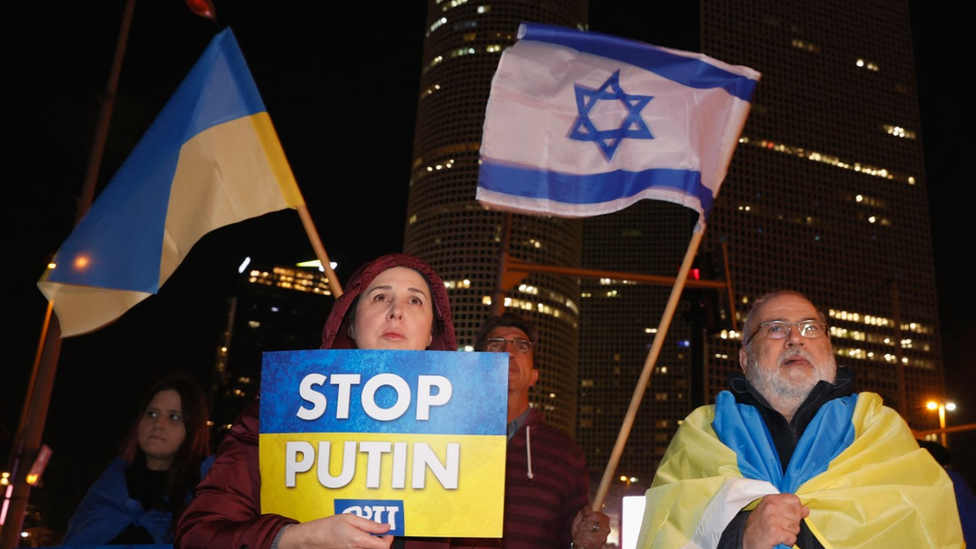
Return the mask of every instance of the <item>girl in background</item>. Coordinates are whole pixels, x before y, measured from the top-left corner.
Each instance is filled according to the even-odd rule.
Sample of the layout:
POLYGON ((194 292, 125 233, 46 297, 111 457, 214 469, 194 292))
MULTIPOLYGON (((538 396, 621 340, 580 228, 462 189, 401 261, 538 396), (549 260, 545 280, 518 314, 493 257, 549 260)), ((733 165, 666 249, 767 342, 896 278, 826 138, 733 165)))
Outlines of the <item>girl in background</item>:
POLYGON ((156 383, 146 395, 137 418, 121 450, 120 454, 88 491, 70 521, 63 545, 144 544, 172 543, 176 521, 193 497, 195 488, 206 472, 202 467, 209 466, 209 435, 207 426, 208 416, 206 400, 198 384, 188 377, 174 374, 156 383))

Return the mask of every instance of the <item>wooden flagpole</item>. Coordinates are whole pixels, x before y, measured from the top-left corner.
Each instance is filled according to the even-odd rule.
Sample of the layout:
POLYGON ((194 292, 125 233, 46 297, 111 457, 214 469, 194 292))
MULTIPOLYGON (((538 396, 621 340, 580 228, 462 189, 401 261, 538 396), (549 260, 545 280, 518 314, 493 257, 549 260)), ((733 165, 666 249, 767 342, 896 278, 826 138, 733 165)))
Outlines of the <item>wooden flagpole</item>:
POLYGON ((325 250, 307 207, 304 203, 296 207, 311 244, 326 273, 331 291, 337 300, 343 294, 343 289, 332 268, 330 260, 325 250))
POLYGON ((693 233, 677 276, 651 348, 636 386, 626 415, 622 425, 592 506, 595 511, 601 510, 634 421, 638 409, 665 339, 692 264, 702 239, 705 228, 704 220, 700 220, 693 233))

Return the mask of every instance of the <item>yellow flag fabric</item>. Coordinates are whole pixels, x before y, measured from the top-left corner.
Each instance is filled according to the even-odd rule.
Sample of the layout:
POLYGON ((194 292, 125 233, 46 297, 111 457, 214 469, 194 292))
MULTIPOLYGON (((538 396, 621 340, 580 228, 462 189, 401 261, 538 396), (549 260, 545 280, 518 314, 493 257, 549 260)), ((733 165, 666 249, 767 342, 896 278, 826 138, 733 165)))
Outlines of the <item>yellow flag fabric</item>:
POLYGON ((227 28, 217 35, 97 200, 59 250, 37 285, 57 312, 62 338, 88 333, 105 326, 160 289, 200 239, 212 230, 279 210, 305 204, 269 116, 232 32, 227 28))
MULTIPOLYGON (((811 512, 806 521, 813 533, 827 549, 878 547, 931 548, 964 548, 951 480, 926 451, 919 448, 908 427, 897 413, 882 405, 881 397, 872 393, 860 393, 852 418, 856 434, 852 444, 831 461, 826 471, 802 484, 795 493, 811 512)), ((778 492, 769 482, 741 478, 735 453, 718 439, 711 425, 715 415, 715 406, 696 409, 682 424, 660 464, 651 488, 647 491, 645 513, 638 542, 638 548, 714 548, 724 529, 737 512, 764 495, 778 492)))

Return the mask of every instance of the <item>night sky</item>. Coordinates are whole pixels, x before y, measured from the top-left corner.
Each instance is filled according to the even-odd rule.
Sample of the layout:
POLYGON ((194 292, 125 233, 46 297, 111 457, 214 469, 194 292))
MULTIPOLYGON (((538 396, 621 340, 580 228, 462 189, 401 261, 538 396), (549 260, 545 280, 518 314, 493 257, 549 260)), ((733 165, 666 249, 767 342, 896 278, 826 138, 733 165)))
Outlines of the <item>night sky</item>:
MULTIPOLYGON (((216 33, 228 26, 233 28, 331 258, 339 262, 338 277, 344 281, 362 261, 401 249, 425 18, 425 1, 389 2, 363 9, 346 2, 329 3, 332 15, 303 11, 322 4, 239 0, 217 3, 217 23, 194 16, 180 0, 138 2, 99 183, 104 186, 216 33)), ((98 96, 104 89, 121 18, 123 1, 6 2, 2 8, 3 68, 10 144, 3 149, 9 198, 3 201, 3 239, 12 259, 2 279, 12 283, 13 306, 5 324, 12 327, 0 367, 0 459, 6 462, 33 359, 46 303, 35 285, 47 261, 70 231, 98 114, 98 96)), ((41 492, 62 494, 57 500, 69 515, 86 488, 112 457, 137 412, 137 401, 150 384, 169 370, 187 370, 208 381, 218 338, 225 324, 225 302, 235 288, 238 266, 247 254, 264 261, 293 262, 313 256, 295 212, 284 211, 218 231, 202 239, 158 295, 143 302, 112 325, 94 334, 68 339, 64 343, 45 439, 55 452, 41 492)), ((972 281, 976 271, 972 238, 976 232, 966 225, 961 190, 973 176, 966 168, 972 114, 954 66, 964 65, 964 23, 931 2, 911 2, 926 157, 949 395, 961 405, 949 424, 976 422, 976 376, 969 338, 976 329, 972 281)), ((591 29, 680 49, 697 50, 698 25, 692 6, 663 8, 654 3, 592 0, 591 29)))

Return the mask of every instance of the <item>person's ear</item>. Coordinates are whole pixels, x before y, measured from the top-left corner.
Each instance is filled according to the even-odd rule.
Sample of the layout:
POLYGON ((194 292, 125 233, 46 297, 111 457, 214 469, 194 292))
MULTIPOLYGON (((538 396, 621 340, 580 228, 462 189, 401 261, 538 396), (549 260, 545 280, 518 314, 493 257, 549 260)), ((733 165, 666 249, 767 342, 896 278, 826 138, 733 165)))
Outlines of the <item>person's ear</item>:
POLYGON ((749 360, 748 354, 744 348, 740 348, 739 353, 739 359, 740 367, 745 374, 749 360))
POLYGON ((531 380, 529 385, 530 387, 534 387, 538 380, 539 374, 539 373, 538 369, 533 368, 531 376, 531 380))

